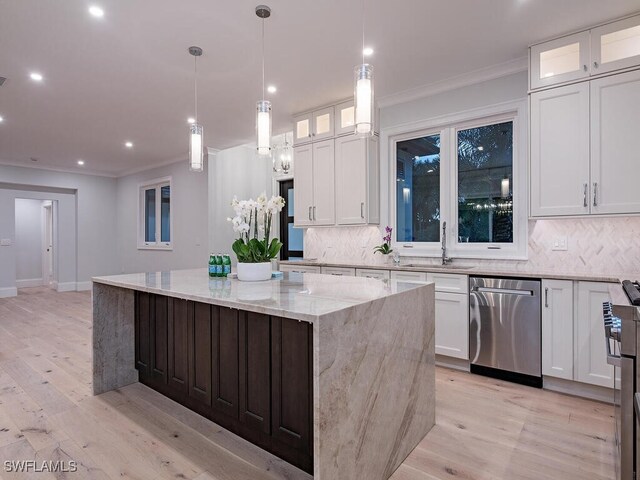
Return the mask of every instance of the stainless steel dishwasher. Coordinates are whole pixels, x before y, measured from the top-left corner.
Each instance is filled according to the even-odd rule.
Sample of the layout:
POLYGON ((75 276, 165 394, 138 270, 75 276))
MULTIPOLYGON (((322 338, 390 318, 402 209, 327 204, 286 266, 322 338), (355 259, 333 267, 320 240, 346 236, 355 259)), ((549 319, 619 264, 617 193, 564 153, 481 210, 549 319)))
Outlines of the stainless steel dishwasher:
POLYGON ((541 284, 540 280, 524 279, 510 279, 470 277, 470 319, 469 338, 470 372, 542 388, 541 363, 541 284))

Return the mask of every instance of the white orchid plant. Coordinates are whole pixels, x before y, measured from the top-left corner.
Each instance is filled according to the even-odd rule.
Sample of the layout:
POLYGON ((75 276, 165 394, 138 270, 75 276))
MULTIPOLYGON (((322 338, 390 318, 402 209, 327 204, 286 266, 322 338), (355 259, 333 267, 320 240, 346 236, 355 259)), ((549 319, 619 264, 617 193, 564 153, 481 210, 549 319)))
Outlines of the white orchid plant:
POLYGON ((284 199, 280 196, 273 196, 268 200, 264 192, 255 200, 238 200, 236 196, 231 203, 236 216, 229 219, 233 225, 233 229, 239 236, 232 246, 239 263, 256 263, 267 262, 274 258, 276 258, 283 244, 276 238, 270 239, 273 216, 281 211, 285 205, 284 199))

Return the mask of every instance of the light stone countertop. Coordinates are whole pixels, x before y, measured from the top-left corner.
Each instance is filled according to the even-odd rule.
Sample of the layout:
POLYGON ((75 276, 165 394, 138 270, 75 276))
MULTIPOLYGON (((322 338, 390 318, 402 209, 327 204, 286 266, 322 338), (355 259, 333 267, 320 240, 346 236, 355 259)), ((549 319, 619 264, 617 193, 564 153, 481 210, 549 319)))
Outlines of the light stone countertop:
POLYGON ((429 264, 417 265, 418 262, 411 262, 411 266, 403 265, 396 266, 391 263, 383 264, 371 264, 347 262, 341 263, 302 259, 298 260, 280 261, 281 265, 297 265, 327 267, 385 270, 396 271, 408 271, 442 273, 479 276, 495 276, 552 279, 614 283, 618 283, 626 279, 634 280, 640 278, 640 273, 635 273, 605 274, 563 271, 560 266, 557 270, 525 270, 504 268, 504 267, 493 269, 482 266, 478 267, 462 265, 454 263, 447 266, 429 264))
POLYGON ((283 277, 261 282, 241 282, 236 279, 218 278, 209 278, 207 268, 146 273, 127 274, 92 278, 93 282, 129 289, 261 313, 315 323, 321 316, 418 288, 424 285, 393 280, 385 281, 370 278, 352 277, 339 277, 314 274, 284 273, 283 277))

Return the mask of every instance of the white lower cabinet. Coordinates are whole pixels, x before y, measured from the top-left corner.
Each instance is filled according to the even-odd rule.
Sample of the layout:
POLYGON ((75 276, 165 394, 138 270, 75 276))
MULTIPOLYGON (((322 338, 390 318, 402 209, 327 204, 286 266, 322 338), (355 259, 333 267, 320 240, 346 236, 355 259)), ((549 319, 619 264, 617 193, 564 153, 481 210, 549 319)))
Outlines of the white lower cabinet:
POLYGON ((391 280, 397 280, 411 282, 427 282, 427 272, 402 271, 391 271, 391 280))
POLYGON ((382 269, 356 269, 356 276, 361 277, 373 278, 377 279, 386 280, 390 279, 390 271, 382 269))
POLYGON ((602 313, 602 303, 611 299, 608 290, 610 284, 606 283, 586 282, 577 282, 578 296, 577 317, 576 315, 575 355, 576 361, 575 380, 605 387, 613 388, 613 380, 614 370, 612 366, 608 365, 607 361, 602 313))
POLYGON ((542 371, 543 375, 569 380, 573 380, 574 351, 573 347, 574 331, 574 282, 570 280, 552 280, 542 279, 543 294, 542 317, 542 371))
POLYGON ((468 351, 468 333, 469 323, 468 318, 469 314, 468 299, 468 295, 464 294, 448 293, 436 291, 435 296, 435 314, 436 318, 435 327, 435 352, 436 354, 468 360, 469 356, 468 351))
POLYGON ((324 274, 340 276, 355 276, 356 272, 355 268, 337 267, 321 267, 321 273, 324 274))
POLYGON ((318 266, 301 265, 287 264, 279 264, 279 270, 283 272, 307 273, 321 273, 321 268, 318 266))

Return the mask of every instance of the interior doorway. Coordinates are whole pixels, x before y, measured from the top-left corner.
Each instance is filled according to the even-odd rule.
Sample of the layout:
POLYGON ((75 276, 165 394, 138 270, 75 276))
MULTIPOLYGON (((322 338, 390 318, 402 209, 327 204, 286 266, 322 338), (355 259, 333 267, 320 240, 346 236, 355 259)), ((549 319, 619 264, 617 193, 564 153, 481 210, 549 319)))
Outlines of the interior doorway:
POLYGON ((22 198, 15 198, 15 235, 16 287, 20 288, 41 286, 54 287, 56 280, 56 241, 55 211, 57 201, 49 200, 22 198))
POLYGON ((303 229, 294 227, 294 182, 291 178, 290 180, 279 181, 279 195, 285 199, 285 208, 281 211, 279 220, 280 228, 280 240, 283 244, 281 251, 281 260, 286 260, 297 257, 303 257, 303 229))

